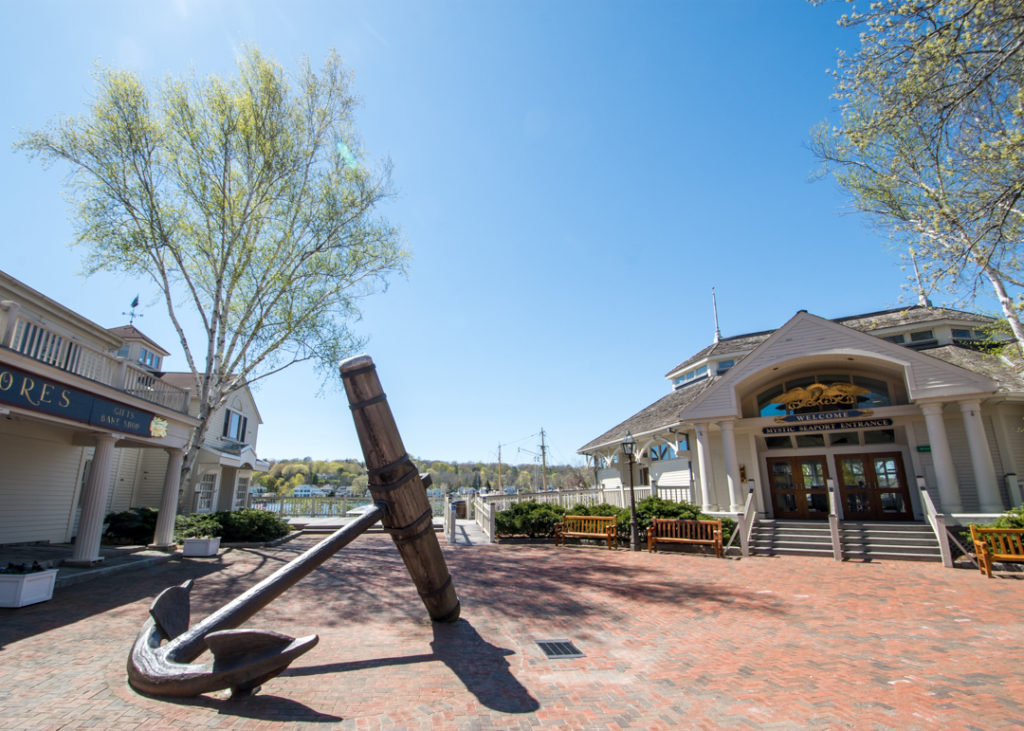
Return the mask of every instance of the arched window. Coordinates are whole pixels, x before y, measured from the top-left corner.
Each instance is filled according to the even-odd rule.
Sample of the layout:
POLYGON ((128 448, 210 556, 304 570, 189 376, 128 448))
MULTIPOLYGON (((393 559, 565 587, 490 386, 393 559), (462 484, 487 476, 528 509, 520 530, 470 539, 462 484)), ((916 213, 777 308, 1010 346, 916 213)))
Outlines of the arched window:
POLYGON ((803 376, 779 383, 757 395, 758 412, 760 416, 780 416, 791 414, 812 413, 851 409, 866 409, 892 405, 888 385, 883 381, 861 376, 822 373, 818 375, 803 376))

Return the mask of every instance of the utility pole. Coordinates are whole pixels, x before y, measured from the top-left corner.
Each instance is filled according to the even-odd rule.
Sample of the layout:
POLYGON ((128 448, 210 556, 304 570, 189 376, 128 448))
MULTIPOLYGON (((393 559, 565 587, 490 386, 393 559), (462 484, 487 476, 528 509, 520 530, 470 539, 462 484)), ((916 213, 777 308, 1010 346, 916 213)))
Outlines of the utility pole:
POLYGON ((498 454, 497 477, 497 487, 498 493, 502 493, 501 472, 501 445, 499 442, 498 449, 498 454))
POLYGON ((540 433, 541 438, 540 451, 541 449, 542 471, 542 489, 547 492, 546 458, 545 432, 542 427, 540 433))

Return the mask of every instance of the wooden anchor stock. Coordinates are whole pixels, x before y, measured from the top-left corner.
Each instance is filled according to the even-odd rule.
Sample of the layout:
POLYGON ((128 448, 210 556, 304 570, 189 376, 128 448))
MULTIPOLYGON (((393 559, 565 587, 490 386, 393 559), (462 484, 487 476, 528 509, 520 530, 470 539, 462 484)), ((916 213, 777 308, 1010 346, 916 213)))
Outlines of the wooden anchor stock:
POLYGON ((156 696, 189 697, 229 687, 235 697, 250 694, 264 682, 280 674, 294 659, 318 644, 317 634, 296 638, 266 630, 240 630, 236 628, 380 520, 394 540, 432 620, 446 623, 457 619, 461 608, 435 533, 424 483, 405 451, 370 357, 359 356, 342 362, 340 367, 369 474, 369 488, 376 507, 342 528, 195 625, 189 628, 191 580, 163 591, 150 607, 150 616, 135 640, 127 665, 129 685, 141 692, 156 696), (212 663, 193 664, 206 648, 214 654, 212 663))

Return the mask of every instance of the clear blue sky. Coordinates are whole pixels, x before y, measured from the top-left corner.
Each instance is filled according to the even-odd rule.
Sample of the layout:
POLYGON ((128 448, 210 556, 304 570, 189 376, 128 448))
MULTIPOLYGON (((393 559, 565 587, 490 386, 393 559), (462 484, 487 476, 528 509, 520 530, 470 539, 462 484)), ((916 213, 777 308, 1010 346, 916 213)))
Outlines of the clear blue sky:
MULTIPOLYGON (((127 68, 150 80, 189 72, 232 74, 240 47, 251 43, 290 69, 305 54, 319 67, 329 48, 337 49, 354 75, 354 89, 364 102, 356 121, 370 159, 391 157, 398 197, 385 209, 413 252, 409 276, 364 303, 361 323, 409 452, 424 458, 493 461, 501 442, 505 461, 529 462, 544 426, 554 462, 579 461, 575 449, 669 391, 664 373, 712 340, 711 286, 717 286, 721 328, 725 336, 780 326, 801 308, 828 318, 897 306, 905 276, 885 237, 859 215, 844 215, 845 200, 832 181, 811 182, 816 165, 806 146, 811 127, 833 112, 830 76, 838 47, 854 47, 855 34, 835 27, 844 4, 815 8, 800 0, 602 2, 597 0, 450 2, 333 1, 7 2, 0 4, 0 52, 4 68, 3 167, 0 196, 0 268, 105 326, 123 325, 130 300, 141 291, 144 316, 137 326, 172 352, 164 367, 183 371, 184 357, 152 286, 109 275, 82 278, 59 167, 46 170, 9 147, 22 130, 39 127, 59 114, 78 114, 94 89, 90 74, 95 64, 127 68)), ((310 370, 299 367, 267 380, 256 394, 264 422, 257 447, 263 457, 360 457, 344 395, 330 389, 320 396, 310 370)))

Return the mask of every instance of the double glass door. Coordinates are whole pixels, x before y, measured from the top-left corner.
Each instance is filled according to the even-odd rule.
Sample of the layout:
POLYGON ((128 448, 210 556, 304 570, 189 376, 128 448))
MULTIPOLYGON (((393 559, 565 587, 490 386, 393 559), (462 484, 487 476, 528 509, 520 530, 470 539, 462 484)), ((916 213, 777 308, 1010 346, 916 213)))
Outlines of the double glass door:
POLYGON ((845 520, 912 520, 912 510, 905 479, 902 458, 899 453, 840 455, 835 456, 838 475, 839 493, 845 520))
POLYGON ((780 518, 819 519, 827 519, 829 512, 827 481, 828 474, 825 456, 801 456, 768 458, 767 463, 775 517, 780 518))

